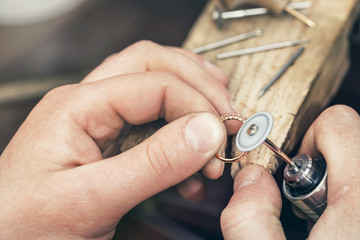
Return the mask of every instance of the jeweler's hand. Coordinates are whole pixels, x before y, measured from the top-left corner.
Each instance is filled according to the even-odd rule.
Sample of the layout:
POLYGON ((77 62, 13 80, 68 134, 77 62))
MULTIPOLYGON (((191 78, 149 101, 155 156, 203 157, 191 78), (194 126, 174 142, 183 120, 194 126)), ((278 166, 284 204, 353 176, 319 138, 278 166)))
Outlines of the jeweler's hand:
MULTIPOLYGON (((360 213, 357 209, 360 196, 360 181, 358 175, 360 167, 360 117, 354 110, 344 106, 333 106, 322 113, 313 123, 304 138, 299 153, 308 154, 317 158, 321 153, 327 161, 328 173, 328 203, 327 208, 312 229, 309 235, 309 239, 358 239, 360 232, 360 213)), ((285 239, 279 218, 281 207, 281 201, 280 192, 274 180, 267 170, 257 165, 250 165, 241 170, 236 177, 234 185, 234 194, 222 214, 221 223, 222 229, 225 239, 285 239)))
MULTIPOLYGON (((225 88, 226 76, 216 67, 205 63, 195 55, 180 49, 160 46, 150 42, 141 42, 131 46, 122 52, 109 58, 85 78, 83 83, 60 87, 47 94, 33 110, 17 132, 2 154, 0 160, 0 239, 80 239, 85 238, 98 239, 111 238, 118 222, 124 214, 140 202, 153 195, 184 180, 202 168, 224 146, 226 139, 226 129, 219 119, 219 115, 231 111, 230 97, 225 88), (104 159, 102 154, 114 141, 125 123, 134 124, 142 124, 159 118, 165 118, 169 123, 148 139, 130 150, 119 155, 104 159)), ((205 172, 211 177, 215 178, 221 174, 221 163, 214 161, 205 172)))
MULTIPOLYGON (((218 115, 223 115, 234 111, 231 104, 230 95, 226 88, 228 81, 226 74, 220 69, 208 61, 204 60, 199 56, 187 50, 173 47, 164 47, 153 43, 149 41, 141 41, 116 54, 109 57, 99 66, 86 77, 82 82, 91 82, 117 75, 122 75, 131 73, 159 71, 174 75, 181 80, 204 96, 212 105, 218 115)), ((225 163, 214 158, 201 170, 207 178, 215 179, 221 176, 225 163)), ((228 134, 235 134, 241 124, 237 121, 229 121, 225 123, 228 134)), ((186 104, 191 105, 192 99, 188 98, 186 104)), ((186 108, 188 106, 178 106, 186 108)), ((221 148, 221 153, 225 150, 221 148)))

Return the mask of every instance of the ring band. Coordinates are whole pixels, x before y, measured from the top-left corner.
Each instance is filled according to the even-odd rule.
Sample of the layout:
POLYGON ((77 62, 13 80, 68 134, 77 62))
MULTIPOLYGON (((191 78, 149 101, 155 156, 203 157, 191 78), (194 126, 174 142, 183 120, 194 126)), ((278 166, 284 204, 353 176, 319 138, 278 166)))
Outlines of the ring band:
MULTIPOLYGON (((224 123, 229 120, 236 120, 240 121, 244 124, 247 119, 246 117, 239 115, 241 114, 235 113, 231 113, 224 115, 220 116, 220 118, 224 123)), ((238 161, 243 158, 249 153, 247 152, 242 152, 241 154, 233 158, 227 158, 223 157, 218 154, 215 154, 216 157, 222 161, 226 163, 232 163, 238 161)))

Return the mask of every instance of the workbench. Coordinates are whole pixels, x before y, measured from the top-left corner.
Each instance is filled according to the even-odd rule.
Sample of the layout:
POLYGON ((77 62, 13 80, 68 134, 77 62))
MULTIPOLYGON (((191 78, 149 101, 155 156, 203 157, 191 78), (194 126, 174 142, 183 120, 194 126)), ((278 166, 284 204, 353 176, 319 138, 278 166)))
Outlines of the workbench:
MULTIPOLYGON (((209 1, 191 30, 183 45, 184 48, 191 49, 232 36, 261 28, 264 33, 261 37, 256 37, 201 54, 204 58, 216 64, 229 75, 229 83, 228 87, 233 101, 240 114, 249 117, 259 111, 268 111, 274 116, 274 125, 269 137, 277 145, 287 154, 292 153, 311 123, 328 104, 336 93, 349 66, 349 49, 348 36, 358 13, 358 4, 356 0, 341 1, 333 0, 312 0, 311 8, 300 10, 303 14, 315 21, 317 25, 315 29, 310 28, 291 16, 285 13, 278 16, 267 15, 227 21, 222 29, 218 29, 212 19, 212 12, 219 1, 209 1), (289 40, 304 39, 309 39, 309 43, 305 44, 306 50, 262 98, 258 99, 258 94, 261 89, 291 56, 297 50, 296 46, 221 60, 217 60, 215 56, 217 53, 246 48, 271 43, 289 40)), ((232 166, 233 175, 243 166, 252 163, 264 165, 270 172, 274 172, 282 161, 276 158, 272 152, 263 145, 252 151, 243 159, 232 166)), ((145 129, 133 128, 129 138, 121 145, 121 150, 124 151, 153 133, 163 123, 151 123, 145 129)), ((233 149, 237 156, 235 145, 233 149)))

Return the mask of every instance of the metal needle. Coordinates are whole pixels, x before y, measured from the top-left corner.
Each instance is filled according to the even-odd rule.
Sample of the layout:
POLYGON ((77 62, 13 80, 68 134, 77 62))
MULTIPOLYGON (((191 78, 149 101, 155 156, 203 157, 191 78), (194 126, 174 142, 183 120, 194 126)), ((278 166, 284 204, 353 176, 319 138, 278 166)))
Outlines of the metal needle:
POLYGON ((283 160, 294 168, 294 169, 296 172, 298 168, 295 164, 285 153, 281 151, 281 149, 274 144, 271 140, 267 138, 264 142, 265 145, 272 151, 277 155, 283 159, 281 160, 283 160))
POLYGON ((301 40, 296 40, 280 42, 269 44, 259 46, 250 48, 243 49, 232 51, 220 53, 216 55, 217 60, 218 59, 223 59, 249 54, 265 51, 276 49, 298 45, 307 43, 310 41, 307 39, 299 39, 301 40))
POLYGON ((241 34, 228 38, 215 42, 199 47, 192 49, 193 52, 197 54, 205 52, 211 50, 215 49, 234 43, 240 41, 257 36, 261 36, 263 33, 263 31, 262 30, 258 28, 253 31, 241 34))
POLYGON ((269 88, 280 78, 283 74, 295 61, 300 55, 304 52, 305 48, 304 46, 301 46, 290 58, 275 75, 265 86, 259 93, 258 98, 262 97, 269 88))

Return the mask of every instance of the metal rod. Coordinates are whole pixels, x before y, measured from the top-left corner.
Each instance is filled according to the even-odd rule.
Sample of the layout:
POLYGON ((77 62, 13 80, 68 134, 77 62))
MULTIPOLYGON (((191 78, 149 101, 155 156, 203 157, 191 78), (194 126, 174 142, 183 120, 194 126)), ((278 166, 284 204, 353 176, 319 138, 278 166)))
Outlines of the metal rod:
MULTIPOLYGON (((232 11, 222 12, 221 14, 221 18, 224 20, 236 18, 240 18, 244 17, 262 15, 266 14, 270 11, 266 8, 253 8, 249 9, 237 10, 232 11)), ((293 9, 299 10, 311 7, 312 3, 309 1, 303 1, 305 2, 300 2, 290 3, 287 5, 293 9)))
POLYGON ((197 54, 222 47, 239 41, 246 40, 246 39, 258 36, 261 36, 263 33, 264 32, 260 29, 258 28, 253 31, 241 34, 228 38, 215 42, 199 47, 192 49, 193 52, 197 54))
POLYGON ((284 10, 296 18, 301 21, 305 24, 311 28, 315 28, 316 27, 316 23, 309 18, 297 11, 295 9, 288 6, 285 6, 284 10))
POLYGON ((284 73, 295 61, 300 55, 304 52, 305 48, 304 46, 301 46, 290 58, 281 68, 272 78, 259 93, 258 98, 259 98, 264 95, 267 90, 281 77, 284 73))
POLYGON ((265 146, 266 146, 277 155, 283 159, 281 160, 283 160, 290 165, 297 171, 298 168, 287 155, 283 152, 282 152, 280 148, 274 144, 271 140, 267 138, 264 142, 265 146))
POLYGON ((266 14, 269 12, 266 8, 251 8, 253 9, 248 9, 238 10, 223 12, 221 15, 222 19, 225 20, 240 18, 251 16, 265 15, 266 14))
POLYGON ((276 49, 298 45, 307 43, 310 41, 307 39, 299 39, 301 40, 296 40, 286 41, 269 44, 259 46, 250 48, 243 49, 232 51, 220 53, 216 55, 217 60, 218 59, 224 59, 232 57, 241 56, 243 55, 255 53, 265 51, 276 49))

